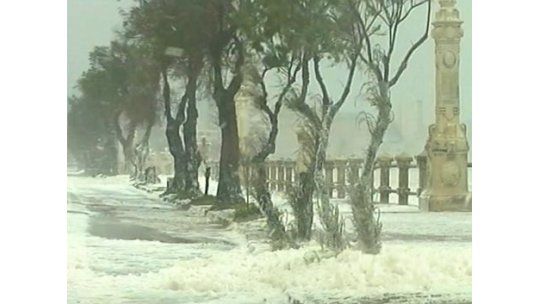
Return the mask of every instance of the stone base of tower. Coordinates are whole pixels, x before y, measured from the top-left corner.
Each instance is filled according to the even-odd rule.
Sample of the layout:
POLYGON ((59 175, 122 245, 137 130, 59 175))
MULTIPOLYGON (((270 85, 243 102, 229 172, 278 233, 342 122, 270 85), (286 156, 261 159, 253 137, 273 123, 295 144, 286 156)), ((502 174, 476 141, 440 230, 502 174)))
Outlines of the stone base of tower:
POLYGON ((472 195, 470 192, 462 194, 441 196, 432 194, 425 190, 421 195, 419 199, 419 204, 420 210, 428 212, 442 212, 446 211, 461 212, 472 212, 472 195))

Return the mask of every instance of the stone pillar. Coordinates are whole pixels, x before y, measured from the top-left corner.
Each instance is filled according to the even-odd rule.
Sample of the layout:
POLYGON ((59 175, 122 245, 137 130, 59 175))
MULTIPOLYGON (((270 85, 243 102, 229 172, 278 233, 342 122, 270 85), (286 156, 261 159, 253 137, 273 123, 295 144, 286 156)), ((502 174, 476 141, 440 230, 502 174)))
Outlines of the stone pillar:
POLYGON ((362 161, 353 159, 354 160, 349 161, 348 168, 349 166, 349 170, 347 178, 348 178, 348 184, 352 186, 356 184, 359 178, 359 168, 361 167, 362 161))
POLYGON ((276 177, 277 175, 275 162, 274 161, 270 161, 269 163, 268 161, 269 172, 270 172, 268 180, 269 184, 269 189, 272 191, 276 190, 276 177))
POLYGON ((293 179, 293 172, 294 162, 286 161, 285 173, 286 186, 285 189, 288 194, 292 190, 293 182, 292 177, 293 179))
POLYGON ((390 166, 393 160, 390 156, 381 156, 378 158, 378 162, 380 169, 380 186, 379 184, 380 202, 382 204, 389 204, 389 194, 391 193, 390 180, 390 166))
POLYGON ((400 155, 395 158, 396 160, 399 172, 397 194, 398 192, 398 201, 399 205, 408 205, 408 197, 410 192, 409 183, 409 169, 413 158, 409 156, 405 155, 400 155))
POLYGON ((277 174, 278 172, 277 181, 277 189, 280 193, 281 192, 285 190, 285 171, 284 162, 282 161, 278 161, 277 164, 278 168, 277 174))
POLYGON ((436 15, 433 24, 432 36, 435 41, 436 81, 436 122, 429 127, 429 134, 425 149, 428 159, 428 175, 426 188, 420 196, 420 208, 425 211, 471 211, 470 195, 467 180, 467 155, 469 148, 466 135, 466 126, 460 123, 459 76, 460 48, 460 42, 463 32, 458 10, 455 8, 456 0, 439 0, 440 8, 436 15))
POLYGON ((345 198, 346 191, 346 180, 345 176, 346 166, 346 162, 341 160, 340 161, 336 161, 335 164, 337 172, 337 198, 345 198))
POLYGON ((416 161, 418 169, 418 184, 419 186, 417 190, 417 194, 419 197, 424 189, 425 189, 427 180, 427 156, 425 152, 424 150, 424 152, 416 156, 416 161))

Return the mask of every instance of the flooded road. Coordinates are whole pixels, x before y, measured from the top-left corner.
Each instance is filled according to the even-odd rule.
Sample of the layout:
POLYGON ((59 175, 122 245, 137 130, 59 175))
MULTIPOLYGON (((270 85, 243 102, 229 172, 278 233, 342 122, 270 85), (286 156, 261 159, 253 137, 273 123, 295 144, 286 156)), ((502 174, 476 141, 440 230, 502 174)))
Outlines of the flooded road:
MULTIPOLYGON (((150 292, 146 298, 144 289, 130 296, 133 291, 125 290, 122 282, 144 274, 153 273, 173 266, 176 261, 207 257, 218 251, 225 251, 237 246, 233 238, 235 234, 225 230, 221 225, 210 223, 195 210, 188 212, 165 203, 155 195, 148 194, 135 188, 125 181, 115 183, 109 179, 96 179, 70 177, 68 189, 68 303, 132 303, 138 298, 141 303, 155 303, 156 293, 150 292), (111 295, 120 300, 110 299, 111 295)), ((172 296, 171 303, 179 303, 176 296, 172 296)), ((170 298, 162 295, 156 298, 170 298)))
POLYGON ((204 207, 193 207, 188 210, 163 202, 157 194, 147 193, 130 185, 126 176, 104 178, 68 177, 68 303, 341 303, 418 303, 470 303, 471 265, 469 216, 461 214, 428 216, 420 214, 383 214, 385 229, 383 253, 376 257, 366 256, 355 250, 347 250, 338 256, 310 263, 306 257, 319 254, 316 242, 297 250, 270 252, 264 240, 264 226, 262 221, 247 223, 251 235, 246 234, 246 228, 235 224, 225 227, 204 216, 204 207))

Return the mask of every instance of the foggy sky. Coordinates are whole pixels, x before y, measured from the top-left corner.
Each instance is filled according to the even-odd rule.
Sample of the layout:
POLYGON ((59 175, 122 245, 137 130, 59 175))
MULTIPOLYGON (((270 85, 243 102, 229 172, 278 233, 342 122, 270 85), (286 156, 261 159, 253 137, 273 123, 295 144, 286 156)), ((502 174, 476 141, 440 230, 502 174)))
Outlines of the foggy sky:
MULTIPOLYGON (((96 45, 107 45, 114 36, 113 30, 121 26, 120 8, 127 8, 138 3, 134 0, 68 0, 68 96, 77 92, 74 88, 77 79, 88 66, 88 54, 96 45)), ((424 116, 427 121, 434 121, 435 78, 434 45, 432 37, 415 53, 409 63, 408 68, 392 92, 394 108, 398 115, 400 111, 405 110, 420 99, 424 105, 424 116)), ((471 2, 467 0, 458 0, 458 6, 463 22, 464 36, 461 43, 460 85, 461 107, 462 111, 461 120, 467 123, 470 130, 471 113, 472 85, 471 58, 472 41, 471 32, 471 2)), ((396 49, 396 58, 393 65, 397 66, 404 52, 422 32, 424 28, 425 16, 424 12, 419 12, 415 15, 411 15, 406 25, 399 34, 399 44, 401 48, 396 49)), ((325 70, 329 92, 337 96, 341 91, 342 85, 345 81, 346 71, 339 68, 325 70)), ((343 106, 342 112, 357 112, 366 105, 351 100, 343 106)), ((363 73, 357 73, 355 85, 351 92, 350 99, 358 99, 361 83, 364 77, 363 73)), ((434 10, 438 10, 438 5, 434 4, 434 10)))

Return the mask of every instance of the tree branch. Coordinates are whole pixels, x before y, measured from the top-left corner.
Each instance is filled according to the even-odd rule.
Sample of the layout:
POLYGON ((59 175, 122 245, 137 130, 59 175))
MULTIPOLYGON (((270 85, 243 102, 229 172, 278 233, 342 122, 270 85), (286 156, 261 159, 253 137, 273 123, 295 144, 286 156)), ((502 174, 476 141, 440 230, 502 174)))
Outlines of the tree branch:
POLYGON ((239 39, 235 37, 236 48, 237 54, 237 59, 235 63, 234 71, 234 75, 227 89, 227 93, 233 95, 237 93, 242 83, 243 78, 242 71, 242 67, 244 63, 244 55, 243 44, 239 39))
POLYGON ((394 75, 389 82, 389 87, 394 86, 397 82, 399 78, 405 70, 407 66, 409 60, 412 55, 416 50, 419 47, 426 41, 428 37, 431 17, 431 1, 426 1, 428 5, 427 15, 426 22, 426 26, 424 34, 413 44, 406 54, 401 63, 397 71, 394 75))
POLYGON ((414 9, 415 8, 422 5, 426 2, 430 1, 432 0, 424 0, 416 3, 415 4, 413 0, 410 1, 411 5, 407 10, 403 16, 399 19, 400 22, 404 21, 414 9))
POLYGON ((329 112, 330 119, 333 119, 335 115, 336 115, 338 111, 344 103, 350 92, 350 90, 356 69, 358 54, 354 53, 351 58, 351 64, 350 62, 349 72, 346 84, 343 91, 341 96, 337 103, 333 105, 330 109, 330 114, 329 112))
POLYGON ((165 110, 165 114, 167 121, 173 121, 174 119, 172 116, 171 111, 170 90, 170 86, 168 81, 167 68, 163 66, 162 70, 163 86, 163 93, 162 91, 164 102, 165 110))
POLYGON ((305 102, 307 95, 308 88, 310 75, 309 72, 309 58, 305 52, 302 57, 302 84, 301 93, 299 97, 290 104, 290 108, 296 112, 302 115, 312 123, 315 127, 321 127, 322 125, 321 121, 313 109, 308 106, 305 102))
POLYGON ((327 114, 329 106, 330 106, 331 102, 327 89, 322 76, 320 72, 320 68, 319 65, 320 59, 318 56, 314 56, 313 61, 316 79, 318 83, 322 93, 322 103, 323 107, 322 114, 323 118, 327 114))

